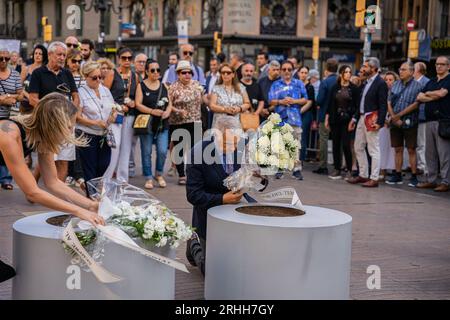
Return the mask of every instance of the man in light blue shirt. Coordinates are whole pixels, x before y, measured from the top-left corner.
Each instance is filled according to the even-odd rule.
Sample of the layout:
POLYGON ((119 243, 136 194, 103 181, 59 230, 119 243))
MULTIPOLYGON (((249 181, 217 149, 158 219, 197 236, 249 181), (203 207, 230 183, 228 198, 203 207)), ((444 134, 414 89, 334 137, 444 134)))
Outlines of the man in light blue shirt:
MULTIPOLYGON (((292 73, 294 66, 291 61, 286 61, 281 64, 281 79, 277 80, 272 84, 268 97, 270 105, 269 109, 270 111, 275 110, 275 112, 279 114, 283 122, 290 124, 294 130, 294 137, 301 141, 302 128, 301 113, 301 107, 309 101, 306 89, 302 81, 292 78, 292 73)), ((293 171, 293 176, 299 180, 303 180, 303 177, 301 173, 302 168, 300 159, 297 159, 296 165, 293 171)), ((282 177, 282 173, 277 173, 276 178, 278 179, 282 177)))
MULTIPOLYGON (((202 86, 206 86, 206 81, 203 69, 199 66, 193 63, 192 59, 195 52, 194 47, 190 44, 184 44, 180 46, 180 60, 190 61, 193 73, 192 80, 197 80, 202 86)), ((166 83, 170 84, 174 83, 178 78, 176 71, 176 65, 172 65, 168 70, 167 78, 166 83)))

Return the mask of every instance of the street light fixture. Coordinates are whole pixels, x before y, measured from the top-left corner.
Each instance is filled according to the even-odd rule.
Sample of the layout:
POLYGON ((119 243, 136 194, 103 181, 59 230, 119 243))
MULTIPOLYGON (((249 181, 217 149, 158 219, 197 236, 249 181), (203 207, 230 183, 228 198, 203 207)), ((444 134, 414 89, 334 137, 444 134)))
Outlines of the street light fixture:
POLYGON ((112 11, 114 14, 119 15, 119 35, 118 40, 120 44, 121 38, 122 8, 123 10, 122 0, 119 1, 119 6, 116 8, 114 1, 110 0, 94 0, 86 1, 82 0, 81 5, 82 9, 86 12, 93 10, 97 13, 101 13, 100 14, 99 35, 98 42, 97 50, 96 50, 99 55, 103 55, 104 53, 105 24, 105 13, 112 11))

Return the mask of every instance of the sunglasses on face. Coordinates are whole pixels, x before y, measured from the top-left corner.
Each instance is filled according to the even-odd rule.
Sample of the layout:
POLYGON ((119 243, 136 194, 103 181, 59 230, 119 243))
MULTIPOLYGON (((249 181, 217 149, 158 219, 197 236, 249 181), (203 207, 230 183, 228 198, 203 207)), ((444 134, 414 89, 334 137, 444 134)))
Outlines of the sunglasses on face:
POLYGON ((0 57, 0 62, 6 62, 10 61, 10 58, 8 57, 0 57))
POLYGON ((285 72, 292 72, 293 69, 291 68, 282 68, 282 71, 285 72))
POLYGON ((66 43, 66 46, 69 48, 77 48, 78 46, 78 44, 68 43, 66 43))
POLYGON ((192 71, 184 71, 180 72, 180 74, 185 75, 192 75, 192 71))
POLYGON ((101 80, 101 76, 91 76, 93 77, 88 77, 90 78, 94 81, 101 80))
POLYGON ((77 64, 81 64, 82 60, 80 59, 71 59, 71 62, 75 64, 76 63, 77 64))
POLYGON ((222 71, 221 74, 224 75, 230 75, 234 73, 231 71, 222 71))
POLYGON ((153 68, 149 70, 151 74, 152 73, 159 73, 160 72, 160 68, 153 68))
POLYGON ((183 53, 185 56, 190 55, 188 56, 193 56, 194 52, 189 51, 185 51, 183 53))
POLYGON ((120 56, 121 60, 127 61, 131 61, 132 60, 132 56, 121 56, 121 58, 120 56))

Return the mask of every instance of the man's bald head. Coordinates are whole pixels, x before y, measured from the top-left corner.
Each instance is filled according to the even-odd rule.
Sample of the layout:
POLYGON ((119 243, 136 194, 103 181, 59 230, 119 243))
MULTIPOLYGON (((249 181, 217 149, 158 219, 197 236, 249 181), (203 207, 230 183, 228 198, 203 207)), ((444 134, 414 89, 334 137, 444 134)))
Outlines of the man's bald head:
POLYGON ((78 46, 79 43, 77 38, 73 36, 70 36, 65 39, 65 43, 66 45, 68 44, 72 44, 78 46))

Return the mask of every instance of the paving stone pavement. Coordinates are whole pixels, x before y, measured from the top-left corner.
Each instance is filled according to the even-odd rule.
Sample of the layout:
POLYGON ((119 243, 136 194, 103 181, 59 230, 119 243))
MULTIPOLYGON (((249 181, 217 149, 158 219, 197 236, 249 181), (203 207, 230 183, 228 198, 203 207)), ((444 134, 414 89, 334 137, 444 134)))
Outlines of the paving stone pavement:
MULTIPOLYGON (((378 189, 367 189, 351 185, 341 180, 332 181, 325 176, 319 176, 311 173, 312 165, 306 164, 303 181, 298 181, 286 176, 280 180, 270 181, 270 190, 284 186, 294 186, 304 204, 320 206, 339 210, 349 214, 353 217, 351 276, 350 294, 352 299, 450 299, 450 193, 439 194, 431 191, 421 191, 405 186, 389 186, 382 183, 378 189), (372 265, 378 266, 381 271, 381 289, 368 290, 367 285, 368 276, 367 268, 372 265)), ((12 246, 12 224, 23 216, 47 211, 43 207, 30 204, 25 200, 21 191, 17 188, 13 191, 0 190, 0 254, 3 260, 11 262, 12 246)), ((176 299, 196 300, 204 298, 203 293, 204 283, 200 272, 195 268, 190 266, 184 255, 185 246, 180 246, 176 256, 187 265, 190 273, 176 272, 176 299)), ((151 193, 164 202, 184 220, 190 223, 192 207, 186 200, 185 188, 176 184, 176 178, 167 177, 168 187, 164 189, 155 188, 151 193)), ((0 299, 11 299, 11 280, 0 284, 0 299)), ((139 176, 129 181, 136 186, 143 186, 145 180, 139 176)))

